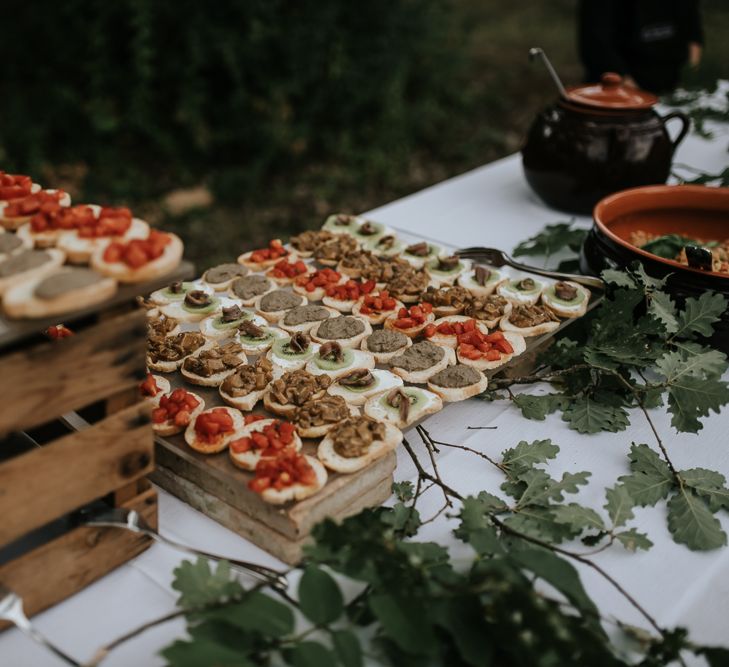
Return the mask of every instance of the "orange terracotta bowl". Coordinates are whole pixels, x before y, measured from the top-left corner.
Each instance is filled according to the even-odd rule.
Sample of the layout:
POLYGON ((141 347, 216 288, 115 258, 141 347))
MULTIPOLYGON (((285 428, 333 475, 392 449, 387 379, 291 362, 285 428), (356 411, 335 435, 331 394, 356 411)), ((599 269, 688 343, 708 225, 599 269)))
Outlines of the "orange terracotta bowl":
POLYGON ((671 267, 671 271, 683 271, 704 276, 714 276, 720 279, 729 279, 729 274, 710 272, 693 269, 674 260, 660 257, 631 244, 629 238, 633 232, 640 231, 658 235, 676 234, 705 241, 724 241, 729 239, 729 188, 718 188, 693 185, 669 185, 634 188, 622 191, 602 199, 593 210, 596 229, 609 240, 635 255, 637 259, 656 261, 671 267))
MULTIPOLYGON (((667 278, 667 288, 680 306, 688 296, 695 298, 707 291, 713 291, 729 297, 729 274, 693 269, 674 260, 663 258, 632 245, 628 240, 632 232, 639 230, 658 235, 676 234, 705 241, 729 239, 729 188, 682 185, 669 186, 649 186, 625 190, 602 199, 594 208, 594 224, 583 244, 580 257, 580 269, 584 273, 597 275, 606 268, 624 268, 639 259, 648 274, 657 278, 667 278)), ((710 343, 729 354, 729 309, 717 324, 710 343)))

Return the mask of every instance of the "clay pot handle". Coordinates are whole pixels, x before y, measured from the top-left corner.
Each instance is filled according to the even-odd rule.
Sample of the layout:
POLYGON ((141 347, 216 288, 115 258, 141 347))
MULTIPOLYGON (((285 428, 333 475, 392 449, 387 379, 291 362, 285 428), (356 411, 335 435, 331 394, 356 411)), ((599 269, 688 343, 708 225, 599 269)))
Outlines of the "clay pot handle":
POLYGON ((661 117, 664 126, 669 121, 675 118, 681 120, 682 124, 682 127, 675 139, 671 140, 673 151, 675 151, 688 132, 691 126, 691 120, 687 115, 680 111, 676 111, 661 117))

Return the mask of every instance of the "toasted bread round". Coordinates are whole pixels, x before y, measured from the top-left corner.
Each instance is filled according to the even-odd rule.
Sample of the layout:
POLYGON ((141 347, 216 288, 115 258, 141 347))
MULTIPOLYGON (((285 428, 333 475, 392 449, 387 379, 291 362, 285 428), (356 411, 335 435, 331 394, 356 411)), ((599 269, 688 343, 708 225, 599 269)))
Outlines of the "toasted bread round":
POLYGON ((300 308, 313 309, 322 313, 327 312, 328 316, 321 319, 314 319, 296 324, 287 324, 286 320, 288 316, 296 315, 291 311, 296 311, 296 307, 285 312, 278 321, 278 326, 290 335, 297 333, 308 333, 319 326, 324 321, 332 317, 336 317, 340 315, 339 311, 333 308, 327 307, 323 305, 305 304, 300 308))
POLYGON ((554 284, 545 288, 541 296, 542 303, 558 316, 565 318, 577 318, 583 316, 586 312, 591 293, 587 288, 577 283, 568 281, 563 281, 577 290, 577 296, 573 303, 563 300, 556 296, 554 284))
POLYGON ((487 297, 494 293, 501 284, 508 280, 508 276, 491 267, 480 267, 488 270, 489 274, 483 285, 476 279, 475 275, 478 267, 474 268, 463 273, 457 278, 457 284, 469 290, 475 297, 487 297))
MULTIPOLYGON (((450 335, 437 332, 427 339, 435 344, 455 349, 457 346, 457 336, 454 334, 450 335)), ((443 323, 465 322, 474 319, 466 316, 455 315, 438 318, 433 323, 436 327, 443 323)), ((483 333, 488 335, 488 328, 484 322, 476 321, 476 327, 483 333)))
POLYGON ((202 291, 212 296, 215 293, 213 289, 201 281, 187 281, 179 283, 179 291, 175 292, 172 291, 172 285, 153 291, 149 297, 149 301, 153 304, 160 306, 183 302, 186 294, 191 291, 202 291))
POLYGON ((170 393, 171 389, 170 382, 165 378, 159 375, 152 375, 152 377, 158 390, 156 396, 149 396, 142 394, 140 389, 140 394, 144 400, 154 405, 158 405, 162 395, 170 393))
POLYGON ((441 247, 435 244, 427 243, 427 254, 422 256, 411 254, 408 249, 421 244, 414 244, 410 246, 407 246, 400 256, 414 267, 418 269, 422 268, 428 262, 440 256, 443 251, 441 247))
POLYGON ((123 262, 106 262, 103 257, 105 249, 111 241, 105 243, 97 248, 91 256, 90 263, 93 268, 104 275, 110 276, 123 283, 134 283, 152 280, 170 273, 179 265, 183 252, 183 244, 180 238, 174 234, 169 233, 170 241, 166 246, 161 256, 135 269, 128 266, 123 262))
MULTIPOLYGON (((254 471, 258 462, 262 457, 262 449, 253 449, 243 452, 236 452, 229 447, 229 453, 231 461, 236 467, 249 471, 254 471)), ((265 427, 280 420, 271 418, 259 420, 245 426, 237 433, 235 438, 230 442, 234 442, 244 437, 250 437, 253 433, 262 431, 265 427)), ((298 452, 302 447, 302 441, 298 434, 294 431, 292 442, 288 447, 298 452)))
POLYGON ((435 320, 435 316, 433 312, 427 313, 423 323, 407 328, 400 328, 395 326, 395 321, 399 319, 396 314, 389 317, 384 321, 384 328, 401 332, 410 338, 417 338, 427 325, 433 323, 435 320))
MULTIPOLYGON (((180 368, 180 372, 187 382, 200 386, 215 387, 219 386, 225 379, 234 372, 236 367, 228 368, 208 376, 202 376, 189 371, 184 366, 184 361, 180 368)), ((247 358, 244 351, 242 350, 234 355, 239 361, 238 366, 247 363, 247 358)), ((189 355, 190 358, 199 356, 204 350, 200 349, 189 355)))
MULTIPOLYGON (((80 236, 76 230, 63 232, 57 239, 56 246, 67 254, 67 262, 74 264, 88 264, 94 252, 109 241, 109 237, 97 238, 85 238, 80 236)), ((130 226, 125 234, 119 237, 113 237, 113 240, 127 240, 135 238, 147 238, 150 229, 148 223, 138 218, 133 218, 130 226)))
MULTIPOLYGON (((492 319, 486 319, 474 318, 486 325, 489 329, 493 329, 497 327, 502 319, 510 314, 513 309, 513 304, 508 300, 504 306, 502 315, 492 319)), ((466 308, 466 313, 468 310, 466 308)))
POLYGON ((403 419, 399 409, 388 404, 388 396, 391 392, 387 392, 370 397, 364 404, 364 414, 376 420, 391 424, 403 429, 428 415, 436 413, 442 409, 443 404, 440 396, 428 390, 416 387, 402 387, 402 392, 410 398, 410 408, 408 412, 407 419, 403 419))
MULTIPOLYGON (((344 420, 335 422, 327 423, 315 426, 306 427, 302 427, 297 424, 297 433, 303 438, 312 439, 324 437, 328 433, 335 427, 343 422, 344 420)), ((351 417, 359 416, 360 412, 356 406, 348 405, 349 412, 351 417)), ((293 420, 297 419, 295 413, 292 418, 293 420)))
POLYGON ((40 249, 55 247, 65 230, 61 229, 49 229, 42 231, 34 232, 31 226, 30 221, 17 228, 16 236, 24 242, 29 244, 29 247, 33 247, 40 249))
POLYGON ((219 297, 214 294, 210 296, 210 304, 201 308, 189 307, 184 300, 175 301, 159 307, 161 313, 168 317, 172 317, 180 322, 191 323, 201 321, 212 316, 215 316, 221 312, 223 307, 227 307, 234 304, 231 300, 224 297, 219 297))
MULTIPOLYGON (((265 319, 257 315, 253 311, 243 309, 243 317, 230 322, 224 322, 222 318, 222 308, 221 310, 201 320, 199 326, 201 333, 207 338, 218 340, 235 337, 238 332, 238 327, 244 321, 249 321, 258 326, 265 326, 267 323, 265 319)), ((228 302, 223 300, 222 305, 228 302)))
POLYGON ((285 332, 275 327, 270 327, 266 326, 260 328, 264 329, 265 337, 260 339, 252 338, 246 335, 239 329, 234 336, 235 340, 239 343, 247 354, 253 355, 265 353, 269 350, 276 340, 288 337, 285 332))
POLYGON ((494 369, 499 367, 510 361, 514 356, 518 356, 524 352, 526 348, 526 343, 522 335, 509 331, 504 331, 504 337, 511 345, 514 351, 513 353, 501 355, 500 359, 491 361, 484 358, 474 360, 466 358, 460 353, 460 349, 456 349, 458 362, 482 371, 494 369))
MULTIPOLYGON (((172 361, 153 361, 149 354, 146 356, 146 364, 148 369, 166 373, 173 372, 179 368, 187 357, 188 355, 178 360, 172 361)), ((204 349, 209 349, 215 345, 215 341, 207 340, 201 347, 196 349, 191 355, 204 349)))
POLYGON ((287 343, 290 339, 287 337, 274 342, 266 354, 266 358, 270 360, 274 366, 284 371, 299 370, 304 368, 308 362, 316 353, 320 347, 318 343, 311 343, 305 352, 294 354, 284 354, 283 352, 287 343))
MULTIPOLYGON (((273 324, 278 322, 288 311, 295 307, 300 306, 307 305, 307 298, 300 294, 296 294, 300 299, 299 303, 289 308, 273 311, 261 310, 261 301, 269 294, 277 290, 272 290, 264 295, 257 297, 253 305, 257 313, 264 317, 268 322, 273 324)), ((280 291, 286 291, 284 290, 278 290, 280 291)), ((290 294, 292 293, 288 292, 286 293, 290 294)))
MULTIPOLYGON (((6 216, 4 211, 8 202, 0 201, 0 224, 4 229, 12 231, 18 230, 22 226, 29 223, 34 214, 17 216, 6 216)), ((62 197, 60 198, 59 203, 62 207, 67 207, 71 205, 71 198, 69 194, 64 192, 62 197)), ((58 190, 52 189, 46 189, 44 192, 53 193, 58 190)), ((40 192, 41 188, 30 191, 33 194, 40 192)))
POLYGON ((185 441, 194 450, 204 454, 213 454, 223 451, 228 445, 231 440, 235 439, 237 434, 244 426, 244 418, 240 411, 229 407, 223 408, 210 408, 199 413, 191 421, 185 431, 185 441), (222 409, 226 410, 233 420, 233 427, 232 431, 220 434, 210 442, 203 440, 198 437, 194 427, 196 421, 200 415, 215 409, 222 409))
POLYGON ((255 406, 265 393, 265 389, 258 391, 254 390, 243 396, 237 397, 232 396, 223 391, 222 384, 219 387, 219 394, 226 404, 238 409, 245 413, 252 411, 255 406))
MULTIPOLYGON (((438 395, 445 402, 454 402, 461 401, 481 393, 487 389, 488 381, 485 375, 480 370, 473 369, 477 377, 474 382, 460 387, 446 387, 433 382, 432 379, 427 384, 427 389, 438 395)), ((450 366, 447 370, 459 368, 457 366, 450 366)))
POLYGON ((341 362, 330 362, 323 360, 319 357, 318 351, 306 364, 305 369, 313 375, 327 375, 332 378, 336 379, 357 368, 372 369, 375 367, 375 359, 371 354, 363 351, 349 348, 343 348, 343 358, 341 362))
POLYGON ((442 347, 445 353, 441 359, 435 364, 429 368, 417 371, 408 371, 402 368, 395 366, 391 366, 391 370, 407 382, 414 384, 425 384, 431 376, 456 362, 455 352, 452 348, 446 347, 442 347))
POLYGON ((393 358, 400 355, 409 347, 413 345, 412 339, 406 336, 402 346, 392 351, 386 352, 376 352, 371 350, 368 345, 369 335, 362 340, 361 349, 370 353, 378 364, 386 364, 393 358))
POLYGON ((224 263, 210 268, 204 272, 200 280, 202 284, 217 292, 224 292, 228 290, 236 278, 245 277, 248 273, 248 269, 237 263, 224 263))
MULTIPOLYGON (((343 456, 335 450, 333 434, 331 431, 321 442, 317 450, 317 456, 324 465, 331 470, 342 473, 353 473, 361 469, 395 449, 402 441, 403 435, 399 428, 389 423, 384 423, 385 433, 381 440, 375 440, 370 444, 365 453, 360 456, 349 458, 343 456)), ((348 422, 343 422, 338 428, 346 427, 348 422)))
MULTIPOLYGON (((291 404, 283 404, 279 403, 272 398, 268 390, 264 393, 263 400, 263 404, 266 410, 276 415, 290 419, 293 418, 295 412, 298 406, 291 404)), ((316 393, 312 398, 318 398, 322 396, 326 393, 326 390, 322 390, 316 393)))
POLYGON ((252 256, 255 251, 249 251, 240 255, 237 259, 238 263, 244 266, 251 271, 258 272, 262 272, 272 267, 282 259, 292 260, 296 258, 296 253, 293 249, 289 248, 287 250, 287 254, 274 258, 268 259, 258 262, 251 260, 252 256))
POLYGON ((268 293, 277 289, 275 283, 265 276, 254 275, 248 276, 249 275, 233 279, 227 293, 229 297, 237 301, 246 307, 251 307, 255 306, 256 300, 268 293), (250 292, 240 289, 246 282, 250 283, 250 280, 260 284, 263 291, 253 296, 245 296, 250 292))
POLYGON ((315 484, 307 485, 297 483, 279 490, 272 488, 265 489, 261 494, 262 499, 267 502, 272 504, 279 505, 292 501, 300 501, 317 493, 325 486, 328 478, 326 470, 323 464, 314 457, 306 455, 305 457, 315 472, 317 480, 315 484))
MULTIPOLYGON (((179 426, 175 424, 173 420, 168 420, 158 424, 153 422, 152 427, 154 433, 162 437, 167 437, 178 434, 185 430, 188 426, 179 426)), ((195 418, 205 409, 205 402, 203 398, 193 392, 187 392, 198 400, 198 406, 191 411, 190 416, 190 423, 193 423, 195 418)))
POLYGON ((44 253, 47 258, 44 263, 34 268, 20 271, 0 278, 0 296, 6 293, 10 288, 45 276, 62 266, 65 260, 65 255, 62 251, 55 248, 48 248, 44 250, 27 250, 23 253, 16 253, 7 258, 0 264, 0 268, 8 262, 16 262, 27 253, 44 253))
MULTIPOLYGON (((331 339, 320 337, 320 329, 322 325, 321 321, 311 330, 311 336, 313 340, 323 345, 329 342, 336 342, 343 348, 348 348, 352 349, 360 346, 363 340, 372 333, 372 328, 368 321, 361 320, 365 328, 359 333, 346 338, 331 339)), ((353 317, 351 316, 341 316, 344 317, 353 317)))
POLYGON ((425 263, 430 275, 430 285, 437 287, 450 286, 454 285, 460 276, 470 269, 471 264, 470 260, 463 259, 459 260, 457 267, 453 270, 445 271, 438 268, 438 258, 425 263))
POLYGON ((56 271, 37 277, 30 281, 17 283, 6 291, 3 298, 3 306, 6 315, 11 318, 42 318, 56 315, 60 315, 79 310, 104 302, 115 294, 117 289, 117 282, 112 278, 105 278, 98 275, 99 280, 91 284, 64 292, 54 298, 48 299, 39 298, 35 293, 36 288, 47 279, 52 279, 79 269, 60 268, 56 271))
POLYGON ((378 325, 383 323, 390 317, 397 314, 404 305, 402 301, 396 300, 395 308, 391 310, 381 311, 377 312, 363 313, 361 311, 364 301, 364 297, 362 297, 352 306, 352 314, 362 319, 367 321, 372 325, 378 325))
MULTIPOLYGON (((369 398, 373 396, 378 395, 404 385, 402 378, 387 370, 374 369, 370 371, 375 380, 374 384, 370 387, 350 387, 335 381, 327 390, 330 395, 340 396, 351 405, 358 406, 364 405, 369 398)), ((359 366, 355 368, 359 371, 359 366)))
POLYGON ((514 304, 530 305, 535 304, 540 300, 540 296, 546 285, 546 284, 529 276, 533 281, 535 285, 534 289, 530 290, 520 290, 515 287, 525 278, 520 278, 502 281, 498 286, 496 290, 497 294, 505 298, 514 304))
POLYGON ((560 322, 551 321, 528 327, 518 327, 511 323, 510 318, 509 320, 510 315, 506 315, 499 321, 499 327, 505 332, 513 332, 519 334, 524 337, 532 337, 548 333, 555 330, 560 326, 560 322))
POLYGON ((23 239, 12 233, 6 232, 4 228, 0 226, 0 262, 4 261, 5 259, 22 251, 33 247, 32 241, 28 239, 23 239))

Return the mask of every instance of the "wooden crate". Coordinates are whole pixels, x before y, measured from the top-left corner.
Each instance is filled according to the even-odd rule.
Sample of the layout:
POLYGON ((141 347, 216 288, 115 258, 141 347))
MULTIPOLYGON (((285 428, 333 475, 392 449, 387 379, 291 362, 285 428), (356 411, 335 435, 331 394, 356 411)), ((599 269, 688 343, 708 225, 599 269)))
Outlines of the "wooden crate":
POLYGON ((135 556, 151 545, 149 538, 119 529, 78 526, 77 511, 91 504, 135 509, 153 526, 157 525, 157 494, 147 479, 154 467, 154 444, 149 405, 138 398, 137 384, 145 377, 146 313, 136 306, 134 296, 189 275, 191 266, 185 265, 173 274, 148 285, 121 288, 115 298, 95 310, 79 312, 62 320, 75 331, 75 336, 50 341, 41 334, 49 321, 0 321, 0 383, 3 388, 3 407, 0 413, 0 563, 0 581, 23 597, 26 613, 33 615, 63 600, 135 556), (79 410, 91 425, 78 432, 63 426, 63 414, 79 410), (14 434, 25 432, 28 445, 18 452, 4 447, 14 434))

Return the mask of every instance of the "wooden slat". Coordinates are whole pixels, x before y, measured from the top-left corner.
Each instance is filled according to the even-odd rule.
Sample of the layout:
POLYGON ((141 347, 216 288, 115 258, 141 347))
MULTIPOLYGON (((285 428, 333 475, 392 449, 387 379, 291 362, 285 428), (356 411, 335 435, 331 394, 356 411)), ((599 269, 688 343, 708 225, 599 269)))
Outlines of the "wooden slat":
POLYGON ((5 544, 40 526, 147 474, 153 469, 154 446, 149 414, 150 405, 143 402, 108 417, 87 429, 61 438, 45 446, 13 458, 0 465, 0 516, 4 517, 0 524, 0 544, 5 544))
MULTIPOLYGON (((23 598, 25 612, 30 616, 38 613, 77 592, 145 550, 152 543, 149 538, 123 530, 111 528, 79 527, 5 564, 0 567, 0 582, 11 588, 23 598)), ((157 496, 154 489, 149 489, 124 506, 136 510, 153 526, 157 526, 157 496)), ((0 631, 8 625, 0 623, 0 631)))
MULTIPOLYGON (((198 454, 185 445, 161 439, 155 453, 158 467, 164 466, 181 479, 188 480, 238 510, 255 517, 273 529, 295 540, 307 535, 313 526, 324 518, 338 514, 341 510, 356 502, 359 495, 384 479, 391 478, 396 465, 396 455, 391 452, 361 470, 351 474, 330 473, 328 481, 324 488, 316 494, 301 501, 282 506, 268 504, 257 494, 249 489, 247 485, 253 474, 234 467, 227 456, 211 456, 201 465, 197 458, 198 454)), ((312 443, 305 442, 304 451, 313 455, 314 449, 312 443)), ((156 471, 151 477, 152 481, 159 484, 156 471)), ((167 490, 178 496, 175 488, 167 490)), ((210 515, 212 507, 203 512, 210 515)))
POLYGON ((0 350, 22 342, 30 337, 34 337, 50 326, 62 322, 74 329, 75 323, 82 319, 91 316, 105 314, 119 305, 123 307, 134 301, 137 295, 148 294, 175 281, 187 280, 195 275, 194 267, 190 262, 184 261, 176 269, 168 274, 140 284, 121 285, 114 296, 102 304, 98 304, 59 316, 35 319, 12 320, 5 318, 0 309, 0 350))
MULTIPOLYGON (((294 565, 301 561, 303 554, 303 547, 312 540, 308 531, 293 538, 281 533, 259 517, 255 517, 228 504, 218 497, 190 481, 179 476, 163 467, 157 467, 153 480, 161 487, 224 526, 230 529, 286 563, 294 565)), ((339 521, 356 514, 366 508, 379 506, 390 497, 393 478, 391 474, 370 487, 362 488, 349 504, 341 504, 331 507, 327 517, 339 521)))
POLYGON ((3 408, 0 414, 0 435, 15 430, 24 430, 55 418, 68 411, 78 409, 132 387, 144 377, 146 336, 146 315, 140 308, 84 330, 70 338, 47 342, 0 357, 0 373, 3 388, 3 408))

